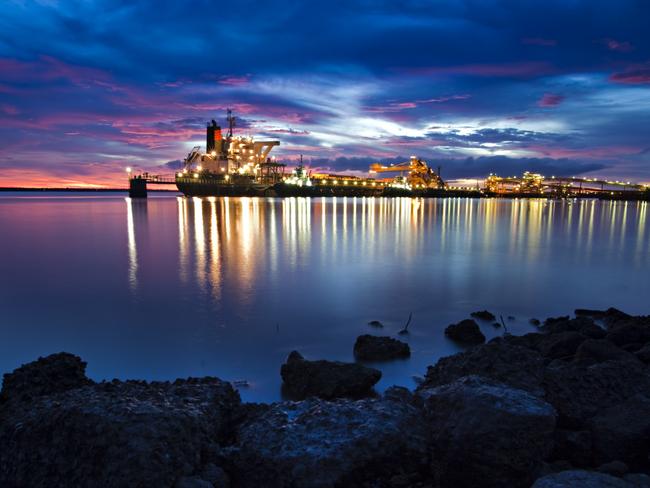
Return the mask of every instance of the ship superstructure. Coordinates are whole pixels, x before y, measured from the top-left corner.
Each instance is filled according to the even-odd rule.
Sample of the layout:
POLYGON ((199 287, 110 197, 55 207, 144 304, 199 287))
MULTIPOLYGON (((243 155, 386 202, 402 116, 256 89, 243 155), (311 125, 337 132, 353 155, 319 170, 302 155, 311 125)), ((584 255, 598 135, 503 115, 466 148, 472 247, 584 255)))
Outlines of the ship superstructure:
POLYGON ((255 141, 252 137, 234 136, 233 131, 236 119, 228 109, 228 129, 225 135, 214 119, 206 127, 206 152, 201 151, 201 146, 194 147, 183 161, 183 169, 176 174, 175 180, 178 189, 185 194, 194 196, 245 195, 257 195, 262 194, 282 179, 282 173, 285 165, 277 163, 268 156, 272 149, 281 143, 276 140, 255 141))

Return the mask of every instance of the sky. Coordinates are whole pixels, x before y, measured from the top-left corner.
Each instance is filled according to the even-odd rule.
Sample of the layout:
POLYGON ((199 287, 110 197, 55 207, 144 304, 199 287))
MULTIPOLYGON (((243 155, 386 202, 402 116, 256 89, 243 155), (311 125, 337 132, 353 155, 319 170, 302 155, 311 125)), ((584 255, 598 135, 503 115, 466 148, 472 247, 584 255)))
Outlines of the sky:
POLYGON ((643 0, 508 0, 294 1, 56 0, 3 0, 0 4, 0 186, 104 187, 126 186, 126 166, 161 174, 172 173, 193 146, 205 144, 205 123, 213 118, 225 126, 225 110, 231 106, 237 118, 237 133, 282 141, 273 154, 280 160, 295 162, 301 153, 312 169, 365 174, 371 162, 396 163, 416 154, 449 178, 481 178, 491 172, 507 176, 528 170, 557 175, 587 175, 650 183, 650 2, 643 0))

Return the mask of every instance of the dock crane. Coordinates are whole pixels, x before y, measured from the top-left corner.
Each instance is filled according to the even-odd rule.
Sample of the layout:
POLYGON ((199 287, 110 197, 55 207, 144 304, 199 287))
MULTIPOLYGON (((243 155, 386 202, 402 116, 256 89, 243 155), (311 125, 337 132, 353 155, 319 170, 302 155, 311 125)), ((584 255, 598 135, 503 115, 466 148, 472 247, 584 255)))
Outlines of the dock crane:
POLYGON ((414 189, 421 188, 437 188, 441 189, 445 187, 445 183, 440 176, 440 168, 436 171, 428 167, 425 161, 420 159, 412 155, 409 161, 387 166, 377 163, 370 164, 370 173, 380 173, 399 172, 409 185, 414 189))

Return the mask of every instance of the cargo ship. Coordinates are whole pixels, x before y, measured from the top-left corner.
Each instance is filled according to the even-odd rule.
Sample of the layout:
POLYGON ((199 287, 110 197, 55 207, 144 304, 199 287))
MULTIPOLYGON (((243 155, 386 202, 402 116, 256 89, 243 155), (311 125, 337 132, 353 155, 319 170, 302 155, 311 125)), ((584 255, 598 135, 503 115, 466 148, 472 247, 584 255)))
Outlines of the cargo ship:
POLYGON ((202 152, 200 146, 194 147, 184 160, 182 170, 175 175, 175 183, 180 192, 188 196, 257 196, 269 194, 274 185, 282 181, 285 165, 278 163, 269 157, 270 151, 281 143, 276 140, 257 141, 250 137, 233 136, 235 118, 229 109, 227 115, 228 129, 226 134, 222 134, 222 128, 213 120, 206 126, 206 151, 202 152))

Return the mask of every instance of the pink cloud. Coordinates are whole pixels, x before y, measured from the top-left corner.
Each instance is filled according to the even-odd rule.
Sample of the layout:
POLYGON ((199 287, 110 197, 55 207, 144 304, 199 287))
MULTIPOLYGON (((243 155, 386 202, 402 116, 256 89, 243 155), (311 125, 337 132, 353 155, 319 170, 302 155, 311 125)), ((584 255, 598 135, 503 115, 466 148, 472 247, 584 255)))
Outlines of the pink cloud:
POLYGON ((618 41, 614 39, 603 39, 603 43, 607 46, 607 48, 612 51, 623 52, 628 52, 633 50, 634 48, 632 44, 626 41, 618 41))
POLYGON ((557 94, 545 93, 537 103, 538 107, 548 108, 557 106, 562 103, 565 98, 564 96, 557 94))
POLYGON ((521 43, 532 45, 542 46, 549 47, 553 47, 557 45, 557 41, 553 39, 549 39, 536 37, 523 38, 521 43))
POLYGON ((472 95, 464 94, 462 95, 456 95, 446 96, 435 98, 421 100, 417 100, 418 103, 444 103, 449 101, 458 100, 465 100, 471 98, 472 95))
POLYGON ((650 62, 643 64, 632 65, 622 72, 614 73, 609 78, 611 82, 626 84, 650 84, 650 62))
POLYGON ((250 76, 249 74, 242 76, 226 76, 219 78, 218 83, 223 85, 234 86, 242 86, 247 85, 250 81, 250 76))

